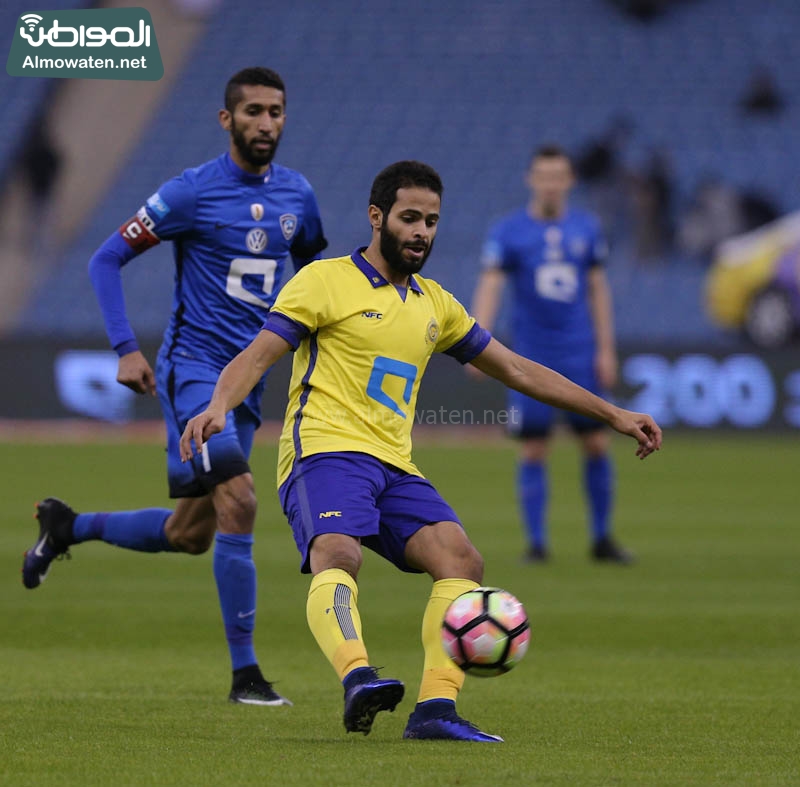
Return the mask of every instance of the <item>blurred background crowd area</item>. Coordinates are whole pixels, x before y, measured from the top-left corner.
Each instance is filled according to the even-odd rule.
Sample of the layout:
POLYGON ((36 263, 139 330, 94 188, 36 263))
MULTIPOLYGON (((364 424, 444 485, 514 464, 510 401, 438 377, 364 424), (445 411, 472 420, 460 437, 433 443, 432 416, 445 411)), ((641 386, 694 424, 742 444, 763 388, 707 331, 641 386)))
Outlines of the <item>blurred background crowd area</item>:
MULTIPOLYGON (((800 127, 800 4, 795 0, 409 0, 272 3, 225 0, 164 0, 140 3, 150 10, 166 72, 160 82, 0 78, 4 109, 0 127, 0 339, 103 337, 103 326, 85 268, 95 248, 169 178, 224 151, 229 141, 215 119, 226 80, 243 66, 264 65, 280 71, 287 85, 287 123, 277 160, 306 174, 318 196, 332 256, 347 253, 368 239, 367 198, 372 178, 383 166, 401 158, 419 158, 439 169, 445 184, 442 224, 427 272, 469 304, 483 238, 489 223, 527 200, 524 175, 533 148, 550 140, 571 152, 581 181, 574 200, 599 214, 612 245, 609 265, 620 342, 729 347, 739 342, 748 306, 759 289, 774 292, 773 272, 800 239, 797 222, 774 222, 800 209, 798 186, 800 127), (709 305, 709 283, 727 247, 736 267, 765 252, 773 260, 743 295, 724 288, 723 307, 709 305), (767 232, 744 246, 723 243, 766 225, 767 232), (769 253, 757 240, 771 238, 769 253)), ((161 245, 125 271, 125 285, 130 315, 141 340, 158 341, 169 311, 173 271, 169 244, 161 245)), ((30 10, 28 0, 5 0, 3 15, 9 46, 16 16, 30 10)), ((782 305, 791 314, 797 289, 797 264, 782 305)), ((64 9, 118 5, 63 1, 64 9)))

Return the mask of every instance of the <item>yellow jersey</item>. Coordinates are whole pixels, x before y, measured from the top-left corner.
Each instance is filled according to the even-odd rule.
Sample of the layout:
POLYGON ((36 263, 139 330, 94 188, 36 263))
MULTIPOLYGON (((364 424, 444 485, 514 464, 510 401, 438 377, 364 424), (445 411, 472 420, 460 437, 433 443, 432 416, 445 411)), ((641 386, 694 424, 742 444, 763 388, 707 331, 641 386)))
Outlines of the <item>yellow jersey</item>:
POLYGON ((479 354, 492 338, 467 313, 462 305, 436 282, 416 275, 410 277, 408 288, 394 287, 364 258, 362 248, 350 256, 316 261, 302 268, 281 291, 263 327, 285 338, 295 350, 287 410, 279 445, 278 486, 288 478, 295 459, 326 452, 363 452, 409 473, 421 475, 411 460, 411 433, 420 381, 433 351, 445 352, 465 363, 479 354))

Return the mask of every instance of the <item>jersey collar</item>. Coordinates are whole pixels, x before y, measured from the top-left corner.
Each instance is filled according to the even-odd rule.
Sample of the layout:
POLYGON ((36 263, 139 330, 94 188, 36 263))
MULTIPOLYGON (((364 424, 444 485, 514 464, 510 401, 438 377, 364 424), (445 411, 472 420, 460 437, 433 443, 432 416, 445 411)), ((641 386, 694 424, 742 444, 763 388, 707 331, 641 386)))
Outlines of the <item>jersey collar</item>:
POLYGON ((226 169, 233 178, 249 185, 256 185, 268 183, 272 175, 272 164, 265 173, 260 175, 246 172, 239 167, 232 159, 229 152, 226 152, 223 157, 223 164, 226 169))
MULTIPOLYGON (((356 265, 370 282, 374 289, 390 283, 364 258, 363 253, 367 247, 359 247, 351 254, 351 258, 356 265)), ((420 295, 424 294, 414 275, 409 276, 409 288, 420 295)))

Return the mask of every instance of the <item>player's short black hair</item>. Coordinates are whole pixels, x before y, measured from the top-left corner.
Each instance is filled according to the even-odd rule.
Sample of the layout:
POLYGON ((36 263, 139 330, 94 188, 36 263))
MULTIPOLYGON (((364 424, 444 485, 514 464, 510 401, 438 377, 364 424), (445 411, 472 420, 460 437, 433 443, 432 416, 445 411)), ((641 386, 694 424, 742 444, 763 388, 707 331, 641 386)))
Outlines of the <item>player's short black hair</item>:
POLYGON ((225 89, 224 98, 225 109, 232 112, 242 98, 242 86, 259 85, 279 89, 284 95, 284 104, 286 93, 284 82, 278 73, 270 69, 262 67, 250 67, 242 70, 235 74, 229 79, 225 89))
POLYGON ((394 163, 386 167, 378 174, 373 182, 369 200, 370 205, 375 205, 387 216, 396 200, 398 188, 419 187, 429 189, 441 197, 443 192, 443 185, 439 174, 430 166, 421 162, 412 160, 407 160, 394 163))
POLYGON ((530 159, 530 164, 539 159, 544 159, 565 158, 572 168, 572 161, 568 152, 560 144, 549 142, 535 148, 530 159))

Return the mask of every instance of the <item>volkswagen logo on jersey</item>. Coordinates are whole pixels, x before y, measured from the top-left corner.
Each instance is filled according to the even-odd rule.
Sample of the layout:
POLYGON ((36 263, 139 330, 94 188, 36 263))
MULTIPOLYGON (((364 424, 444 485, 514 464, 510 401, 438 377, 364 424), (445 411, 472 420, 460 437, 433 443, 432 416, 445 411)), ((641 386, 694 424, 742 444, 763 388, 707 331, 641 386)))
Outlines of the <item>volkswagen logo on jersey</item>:
POLYGON ((267 234, 262 228, 253 228, 246 234, 246 244, 249 251, 254 254, 257 254, 263 251, 267 245, 267 234))
POLYGON ((293 214, 284 214, 280 216, 279 223, 284 237, 287 241, 291 239, 296 230, 297 222, 297 217, 293 214))
POLYGON ((254 203, 250 205, 251 216, 255 221, 259 221, 263 218, 264 214, 264 206, 259 203, 254 203))

